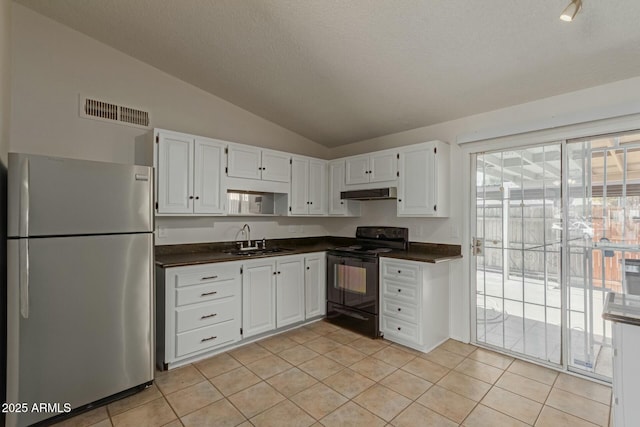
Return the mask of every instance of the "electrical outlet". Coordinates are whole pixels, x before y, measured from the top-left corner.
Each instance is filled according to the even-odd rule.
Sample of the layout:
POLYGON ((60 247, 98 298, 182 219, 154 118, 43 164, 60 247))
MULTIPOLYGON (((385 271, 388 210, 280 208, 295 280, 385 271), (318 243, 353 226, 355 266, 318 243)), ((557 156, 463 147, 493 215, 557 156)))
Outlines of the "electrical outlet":
POLYGON ((157 229, 159 238, 166 238, 168 234, 167 228, 164 226, 158 226, 157 229))
POLYGON ((295 225, 289 225, 288 228, 288 232, 291 233, 295 233, 297 228, 295 225))

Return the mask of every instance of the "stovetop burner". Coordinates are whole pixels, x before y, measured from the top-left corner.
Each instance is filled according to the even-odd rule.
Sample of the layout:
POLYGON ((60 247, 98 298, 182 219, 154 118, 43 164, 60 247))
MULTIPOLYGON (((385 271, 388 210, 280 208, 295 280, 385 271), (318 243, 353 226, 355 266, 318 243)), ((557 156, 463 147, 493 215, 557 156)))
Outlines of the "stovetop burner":
POLYGON ((374 254, 390 252, 394 249, 386 247, 371 246, 367 245, 366 246, 360 245, 352 245, 345 247, 340 247, 333 249, 334 251, 347 252, 359 253, 374 254))
POLYGON ((335 248, 329 252, 336 253, 346 253, 376 256, 381 253, 391 252, 393 250, 406 250, 408 243, 408 229, 396 227, 358 227, 356 233, 357 244, 349 246, 335 248))

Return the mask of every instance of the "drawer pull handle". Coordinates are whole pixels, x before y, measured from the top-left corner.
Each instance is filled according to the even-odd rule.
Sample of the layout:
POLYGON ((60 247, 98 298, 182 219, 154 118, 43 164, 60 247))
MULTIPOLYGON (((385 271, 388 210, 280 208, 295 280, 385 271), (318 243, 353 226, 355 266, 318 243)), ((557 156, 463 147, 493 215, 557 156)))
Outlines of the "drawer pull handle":
POLYGON ((214 314, 210 314, 201 316, 201 320, 214 317, 217 316, 217 313, 212 313, 214 314))
POLYGON ((201 294, 201 297, 203 297, 217 294, 217 291, 212 291, 210 292, 206 292, 201 294))
POLYGON ((397 327, 397 330, 400 331, 401 331, 401 327, 397 327))
POLYGON ((402 308, 397 308, 397 312, 398 310, 400 313, 401 309, 402 308))
POLYGON ((201 339, 201 342, 204 342, 213 340, 217 338, 217 336, 212 336, 210 337, 201 339))
POLYGON ((216 275, 212 276, 210 276, 202 277, 201 280, 209 280, 216 279, 219 277, 216 275))

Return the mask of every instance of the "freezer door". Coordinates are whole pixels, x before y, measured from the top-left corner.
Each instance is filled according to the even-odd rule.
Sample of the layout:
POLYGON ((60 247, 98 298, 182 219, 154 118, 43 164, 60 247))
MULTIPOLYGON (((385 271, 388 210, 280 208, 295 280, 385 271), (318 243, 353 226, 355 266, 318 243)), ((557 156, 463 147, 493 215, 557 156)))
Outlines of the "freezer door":
POLYGON ((153 212, 152 199, 153 171, 149 167, 9 153, 8 204, 9 212, 8 237, 47 236, 114 233, 148 232, 152 230, 153 212))
MULTIPOLYGON (((9 240, 8 391, 8 402, 33 403, 69 403, 75 408, 153 380, 153 339, 152 234, 145 234, 67 237, 28 239, 26 247, 17 239, 9 240), (20 274, 26 268, 29 274, 20 274)), ((58 414, 54 413, 11 414, 8 425, 28 425, 58 414)))

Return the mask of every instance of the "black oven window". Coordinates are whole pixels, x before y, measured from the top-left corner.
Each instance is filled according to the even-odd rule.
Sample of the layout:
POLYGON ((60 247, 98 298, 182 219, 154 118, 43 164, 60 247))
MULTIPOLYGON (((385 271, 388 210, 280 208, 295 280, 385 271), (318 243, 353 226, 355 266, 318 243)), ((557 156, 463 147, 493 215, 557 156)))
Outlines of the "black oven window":
POLYGON ((334 271, 335 276, 334 285, 337 288, 353 293, 365 295, 367 286, 366 273, 366 268, 349 265, 337 264, 334 271))

